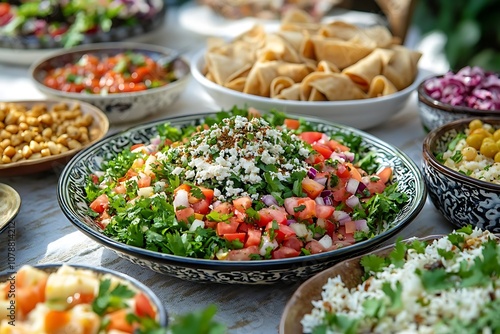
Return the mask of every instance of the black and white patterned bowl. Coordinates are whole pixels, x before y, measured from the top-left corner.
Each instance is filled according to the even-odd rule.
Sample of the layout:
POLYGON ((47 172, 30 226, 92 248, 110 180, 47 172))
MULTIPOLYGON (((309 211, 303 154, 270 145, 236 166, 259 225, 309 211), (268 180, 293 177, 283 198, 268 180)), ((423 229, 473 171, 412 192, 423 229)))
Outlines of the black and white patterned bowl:
POLYGON ((148 142, 152 137, 157 136, 157 126, 168 121, 173 126, 198 125, 203 119, 203 114, 178 117, 157 121, 134 127, 126 131, 110 136, 77 155, 69 163, 61 174, 58 185, 58 202, 63 212, 74 226, 94 240, 115 251, 118 255, 144 267, 185 280, 201 282, 212 282, 234 284, 265 284, 290 282, 302 280, 344 259, 374 248, 384 241, 396 234, 414 219, 422 209, 426 198, 426 191, 424 181, 419 169, 409 157, 398 149, 362 131, 341 125, 311 118, 307 119, 321 131, 339 131, 349 134, 355 134, 362 137, 363 145, 374 150, 380 163, 392 166, 394 170, 394 179, 398 184, 399 190, 407 194, 409 201, 393 221, 389 222, 386 230, 373 238, 341 249, 307 256, 283 259, 255 261, 225 261, 190 258, 166 254, 130 246, 107 237, 87 213, 89 209, 85 199, 84 185, 86 176, 100 168, 101 164, 132 144, 148 142))
MULTIPOLYGON (((473 118, 466 118, 457 120, 444 125, 428 133, 423 143, 423 156, 422 163, 424 177, 431 200, 439 212, 449 221, 456 226, 460 227, 471 224, 480 228, 496 233, 500 233, 500 185, 473 178, 445 166, 436 159, 436 154, 446 151, 449 143, 454 139, 459 132, 463 132, 473 118)), ((496 127, 500 127, 500 118, 480 118, 483 122, 491 124, 496 127)))
MULTIPOLYGON (((113 26, 107 31, 100 31, 85 34, 78 45, 86 45, 94 43, 117 42, 139 37, 157 30, 163 26, 166 20, 167 12, 167 6, 161 1, 155 1, 150 4, 154 12, 146 16, 137 15, 137 24, 128 24, 113 26)), ((55 50, 65 47, 63 42, 59 36, 55 38, 47 36, 37 36, 33 35, 25 36, 12 36, 8 34, 0 34, 0 48, 2 48, 20 52, 34 50, 55 50)))
POLYGON ((189 62, 183 57, 176 58, 173 63, 175 72, 178 80, 163 86, 142 91, 104 95, 65 92, 48 87, 43 82, 47 72, 53 68, 76 62, 83 55, 89 53, 99 56, 114 55, 127 51, 131 51, 145 55, 157 61, 165 59, 177 51, 160 46, 129 42, 118 42, 114 43, 101 43, 81 46, 53 53, 31 65, 30 70, 31 78, 35 85, 41 92, 50 97, 80 100, 94 105, 103 111, 109 119, 110 125, 140 120, 150 115, 163 111, 177 100, 189 82, 190 74, 189 62))
POLYGON ((418 110, 421 122, 424 129, 427 132, 431 131, 455 120, 472 117, 478 118, 485 117, 500 117, 500 110, 482 110, 460 106, 454 106, 438 101, 427 94, 424 88, 425 82, 433 78, 439 78, 444 75, 434 76, 428 77, 419 84, 417 88, 418 102, 418 110))

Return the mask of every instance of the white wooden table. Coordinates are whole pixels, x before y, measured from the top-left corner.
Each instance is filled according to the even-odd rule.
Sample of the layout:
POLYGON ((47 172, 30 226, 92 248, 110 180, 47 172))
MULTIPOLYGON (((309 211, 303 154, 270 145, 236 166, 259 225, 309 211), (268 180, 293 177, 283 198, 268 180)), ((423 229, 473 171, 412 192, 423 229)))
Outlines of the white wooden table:
MULTIPOLYGON (((300 283, 290 285, 254 286, 242 286, 192 283, 156 273, 133 264, 121 258, 75 229, 60 210, 56 196, 58 172, 51 171, 43 173, 19 177, 0 177, 0 183, 6 183, 18 191, 22 199, 21 209, 15 220, 15 269, 24 264, 59 263, 75 263, 105 267, 120 271, 136 278, 150 287, 160 298, 171 315, 180 314, 213 304, 217 305, 218 311, 215 319, 226 324, 230 333, 276 333, 284 306, 300 283)), ((421 165, 421 146, 425 134, 420 124, 417 111, 416 95, 413 95, 406 107, 383 125, 366 131, 398 147, 408 154, 417 164, 421 165)), ((30 81, 27 68, 0 64, 0 101, 43 98, 30 81)), ((149 42, 175 48, 184 48, 188 46, 192 53, 205 45, 205 38, 183 30, 176 25, 176 8, 168 12, 167 25, 160 31, 152 36, 149 42)), ((436 210, 428 198, 426 204, 418 217, 400 233, 397 237, 423 236, 450 232, 453 228, 436 210)), ((188 88, 173 106, 163 113, 150 118, 162 118, 172 115, 198 113, 218 109, 208 95, 192 80, 188 88)), ((0 274, 8 272, 8 232, 0 234, 0 274)), ((111 128, 112 133, 132 125, 129 124, 111 128)))

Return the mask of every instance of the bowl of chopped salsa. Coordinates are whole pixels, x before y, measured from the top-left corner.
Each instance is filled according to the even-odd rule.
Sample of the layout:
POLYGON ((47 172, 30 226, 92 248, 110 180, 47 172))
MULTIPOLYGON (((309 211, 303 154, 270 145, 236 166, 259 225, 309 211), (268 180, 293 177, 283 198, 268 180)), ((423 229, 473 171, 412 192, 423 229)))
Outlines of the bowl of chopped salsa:
POLYGON ((414 162, 398 149, 356 129, 312 118, 297 118, 275 111, 261 114, 254 109, 240 109, 235 107, 230 111, 173 118, 141 125, 107 138, 74 158, 62 173, 58 186, 59 203, 65 215, 79 230, 133 262, 165 274, 192 281, 246 284, 264 284, 303 279, 353 254, 376 246, 410 223, 423 208, 426 192, 422 176, 414 162))
POLYGON ((51 54, 35 63, 30 68, 31 77, 38 89, 48 97, 69 98, 85 101, 95 105, 105 112, 112 124, 129 122, 143 119, 147 116, 162 111, 177 100, 187 84, 190 74, 189 64, 187 60, 177 55, 177 51, 159 46, 136 43, 122 42, 115 43, 103 43, 77 47, 51 54))

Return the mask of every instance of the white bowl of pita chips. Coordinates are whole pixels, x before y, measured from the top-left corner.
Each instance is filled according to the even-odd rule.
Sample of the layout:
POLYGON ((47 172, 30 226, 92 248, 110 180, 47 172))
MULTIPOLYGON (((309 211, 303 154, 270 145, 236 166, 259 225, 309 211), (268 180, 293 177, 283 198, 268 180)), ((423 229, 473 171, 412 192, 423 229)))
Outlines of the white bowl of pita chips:
POLYGON ((403 109, 408 99, 425 75, 417 68, 421 53, 398 44, 398 40, 383 26, 358 27, 348 23, 337 21, 326 24, 312 22, 308 16, 285 17, 277 31, 267 32, 263 26, 258 25, 230 41, 217 38, 209 39, 207 47, 195 55, 191 63, 191 71, 195 79, 222 108, 230 108, 235 105, 253 107, 266 110, 274 108, 292 114, 313 116, 362 129, 369 128, 381 124, 403 109))

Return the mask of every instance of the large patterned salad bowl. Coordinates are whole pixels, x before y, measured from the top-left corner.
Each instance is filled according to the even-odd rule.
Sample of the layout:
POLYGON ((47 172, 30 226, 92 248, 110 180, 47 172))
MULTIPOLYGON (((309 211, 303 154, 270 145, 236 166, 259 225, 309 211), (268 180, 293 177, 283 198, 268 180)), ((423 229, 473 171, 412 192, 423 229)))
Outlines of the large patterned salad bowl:
POLYGON ((264 284, 290 282, 302 280, 344 259, 374 248, 400 231, 416 217, 425 203, 426 191, 422 175, 414 162, 398 149, 370 135, 356 129, 312 118, 298 118, 280 113, 265 113, 262 118, 251 118, 249 112, 235 107, 232 111, 176 117, 140 125, 108 137, 75 156, 62 173, 58 185, 58 200, 63 213, 81 232, 132 262, 160 273, 191 281, 236 284, 264 284), (320 154, 322 143, 334 144, 346 150, 334 149, 320 154), (350 152, 341 143, 352 145, 350 152), (189 135, 189 140, 178 140, 189 135), (382 187, 377 195, 377 185, 382 187))

